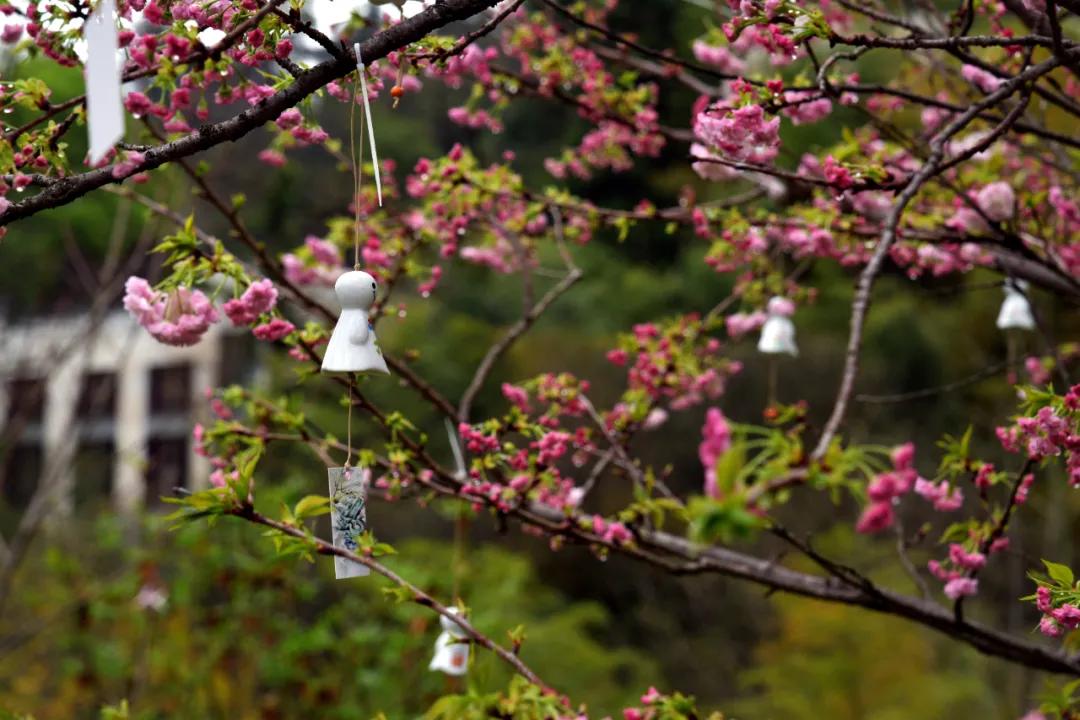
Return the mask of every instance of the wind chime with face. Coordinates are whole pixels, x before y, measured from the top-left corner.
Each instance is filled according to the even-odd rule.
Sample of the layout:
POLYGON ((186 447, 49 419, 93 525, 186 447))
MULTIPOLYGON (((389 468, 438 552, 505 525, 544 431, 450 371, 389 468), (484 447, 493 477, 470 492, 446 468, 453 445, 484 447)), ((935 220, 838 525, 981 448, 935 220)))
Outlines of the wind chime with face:
MULTIPOLYGON (((360 270, 359 221, 360 170, 362 163, 356 165, 356 208, 354 269, 342 274, 334 285, 341 309, 322 361, 322 371, 328 373, 373 373, 390 374, 368 315, 377 297, 377 283, 371 275, 360 270)), ((350 384, 348 407, 348 455, 344 466, 328 469, 333 543, 356 552, 359 536, 368 530, 366 503, 371 474, 370 468, 350 467, 352 393, 350 384)), ((448 618, 441 617, 442 632, 436 640, 434 656, 428 668, 454 676, 461 676, 467 673, 470 647, 467 637, 460 625, 448 618)), ((372 155, 378 203, 382 207, 381 180, 363 61, 359 44, 354 44, 365 120, 372 155)), ((368 575, 370 571, 366 566, 345 558, 335 557, 335 577, 342 579, 368 575)), ((464 476, 463 461, 458 459, 460 473, 464 476)))
MULTIPOLYGON (((351 422, 352 408, 352 374, 375 373, 390 374, 379 345, 369 315, 377 295, 377 284, 374 277, 360 269, 359 234, 360 177, 361 159, 354 172, 354 205, 357 209, 354 225, 355 248, 354 269, 343 273, 335 282, 335 291, 341 310, 323 358, 321 370, 326 373, 345 373, 350 376, 347 409, 347 434, 348 452, 344 466, 328 468, 332 534, 334 544, 355 552, 358 547, 358 537, 368 530, 366 507, 367 494, 371 474, 369 469, 352 466, 351 422)), ((372 155, 379 205, 382 206, 381 181, 363 62, 359 42, 354 45, 364 113, 372 155)), ((346 558, 335 557, 335 577, 342 579, 369 575, 369 568, 346 558)))

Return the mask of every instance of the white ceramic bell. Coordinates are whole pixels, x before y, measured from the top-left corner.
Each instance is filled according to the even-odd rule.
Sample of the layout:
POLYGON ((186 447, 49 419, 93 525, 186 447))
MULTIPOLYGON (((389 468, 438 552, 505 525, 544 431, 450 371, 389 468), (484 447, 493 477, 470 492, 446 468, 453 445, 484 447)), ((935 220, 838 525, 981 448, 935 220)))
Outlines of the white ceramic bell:
POLYGON ((778 297, 773 297, 767 305, 768 318, 762 327, 757 350, 764 354, 787 354, 798 357, 798 349, 795 340, 795 327, 788 314, 791 301, 778 297))
POLYGON ((1025 294, 1028 286, 1025 281, 1008 279, 1004 286, 1005 297, 996 320, 997 327, 1002 330, 1015 329, 1034 330, 1036 326, 1030 304, 1025 294))
POLYGON ((370 323, 368 314, 375 300, 377 286, 373 277, 366 272, 356 270, 343 273, 335 284, 335 290, 341 306, 341 313, 333 331, 322 362, 322 372, 378 372, 390 374, 378 344, 374 330, 370 323))
MULTIPOLYGON (((452 676, 461 676, 466 673, 468 666, 470 645, 466 642, 462 642, 467 636, 459 625, 445 616, 440 616, 440 623, 443 631, 438 637, 435 644, 435 653, 429 665, 429 671, 439 671, 452 676)), ((450 613, 458 614, 457 608, 449 608, 450 613)))

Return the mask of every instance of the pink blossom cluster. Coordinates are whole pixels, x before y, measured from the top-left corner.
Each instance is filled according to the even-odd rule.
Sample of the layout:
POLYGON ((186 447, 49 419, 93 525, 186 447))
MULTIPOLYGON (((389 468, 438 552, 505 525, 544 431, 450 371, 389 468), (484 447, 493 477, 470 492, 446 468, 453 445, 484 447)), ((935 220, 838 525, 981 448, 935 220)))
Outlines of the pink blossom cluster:
POLYGON ((785 32, 785 28, 773 23, 746 25, 736 32, 734 20, 725 24, 720 28, 731 43, 732 50, 740 56, 744 56, 757 47, 767 52, 770 64, 777 67, 789 64, 800 57, 802 52, 795 43, 785 32))
POLYGON ((691 48, 694 56, 701 63, 715 66, 724 72, 739 76, 744 73, 746 69, 745 63, 737 57, 727 48, 722 46, 709 44, 700 39, 694 41, 691 48))
POLYGON ((272 342, 284 339, 295 331, 295 326, 290 322, 280 317, 276 317, 253 328, 252 333, 258 339, 265 341, 272 342))
POLYGON ((996 428, 997 436, 1005 450, 1016 453, 1025 450, 1028 458, 1034 461, 1040 461, 1048 457, 1066 454, 1070 481, 1075 486, 1080 486, 1080 385, 1074 385, 1063 397, 1058 409, 1050 405, 1042 406, 1032 415, 1017 418, 1013 426, 996 428))
POLYGON ((529 401, 529 394, 526 389, 507 383, 502 383, 501 387, 501 391, 504 397, 513 405, 524 413, 529 413, 531 409, 529 401))
POLYGON ((768 318, 768 314, 760 310, 747 313, 743 312, 731 314, 725 317, 725 327, 728 334, 732 339, 736 339, 746 334, 757 330, 763 325, 768 318))
POLYGON ((622 123, 611 121, 600 121, 596 127, 585 134, 577 148, 565 152, 559 160, 551 158, 544 161, 545 169, 556 178, 563 179, 570 175, 582 179, 590 179, 593 170, 608 169, 617 172, 625 172, 633 167, 632 155, 651 157, 658 156, 665 143, 664 137, 657 132, 656 111, 650 108, 638 113, 632 127, 622 123))
POLYGON ((714 106, 698 114, 695 119, 695 134, 703 144, 710 148, 716 148, 726 157, 734 161, 760 165, 770 164, 779 152, 780 140, 779 133, 780 119, 776 117, 767 120, 764 109, 760 105, 750 104, 732 110, 722 105, 714 106))
POLYGON ((719 353, 721 345, 717 339, 704 335, 699 316, 693 313, 672 320, 661 326, 654 323, 642 323, 634 326, 632 334, 623 336, 621 347, 608 353, 608 359, 618 365, 630 365, 627 376, 627 395, 608 415, 606 422, 609 427, 622 428, 633 418, 642 420, 650 408, 650 404, 667 399, 671 410, 683 410, 701 403, 707 398, 717 398, 725 391, 727 378, 741 370, 741 364, 722 358, 719 353))
POLYGON ((821 121, 832 113, 833 106, 831 101, 821 93, 816 91, 788 91, 784 93, 783 99, 786 105, 782 111, 796 125, 808 124, 821 121))
POLYGON ((213 323, 218 322, 219 316, 212 303, 200 290, 179 287, 167 293, 153 290, 147 281, 141 277, 130 276, 125 284, 124 308, 156 339, 165 344, 180 346, 194 345, 199 341, 213 323))
POLYGON ((950 485, 949 481, 943 480, 936 483, 920 477, 915 483, 914 488, 915 492, 926 500, 932 503, 935 510, 943 512, 951 512, 961 509, 963 502, 963 493, 960 487, 950 485))
POLYGON ((563 457, 569 449, 573 438, 569 433, 561 431, 551 431, 546 433, 537 441, 530 444, 531 448, 537 451, 537 461, 540 465, 549 466, 555 464, 559 458, 563 457))
POLYGON ((315 285, 332 286, 343 271, 341 252, 335 245, 318 237, 309 235, 305 239, 305 245, 301 252, 284 254, 281 259, 285 277, 291 283, 297 285, 315 285))
MULTIPOLYGON (((755 257, 760 257, 768 248, 768 243, 760 230, 755 227, 751 227, 744 232, 738 233, 726 228, 720 233, 720 237, 714 240, 704 260, 706 264, 717 272, 723 273, 732 272, 752 263, 755 257)), ((734 321, 738 328, 739 318, 734 321)))
POLYGON ((470 128, 477 129, 485 128, 496 134, 503 131, 503 124, 500 120, 484 109, 471 110, 463 105, 449 109, 448 118, 455 124, 470 128))
POLYGON ((276 305, 278 298, 278 292, 270 279, 263 279, 251 283, 241 296, 228 301, 221 307, 227 317, 237 326, 253 325, 260 316, 271 311, 276 305))
POLYGON ((624 545, 630 543, 633 538, 632 534, 623 523, 616 521, 610 521, 599 515, 593 515, 589 524, 589 529, 595 534, 599 536, 604 543, 614 545, 624 545))
POLYGON ((895 448, 890 455, 894 470, 877 474, 867 487, 867 495, 870 503, 864 510, 856 524, 856 530, 861 533, 875 533, 880 532, 892 526, 895 520, 894 507, 902 496, 908 492, 922 480, 914 466, 915 445, 909 442, 895 448))
POLYGON ((975 198, 980 209, 992 221, 1001 222, 1012 218, 1015 213, 1016 197, 1011 185, 1004 181, 998 181, 986 185, 977 192, 975 198))
POLYGON ((459 433, 469 452, 477 454, 482 454, 498 452, 500 448, 500 444, 498 439, 494 433, 488 434, 475 429, 467 423, 460 423, 458 429, 459 433))
POLYGON ((699 158, 697 162, 692 162, 691 166, 695 173, 703 179, 715 182, 727 181, 739 177, 740 171, 726 165, 722 162, 717 162, 723 158, 719 153, 714 153, 701 143, 693 142, 690 148, 690 154, 692 158, 699 158))
POLYGON ((542 425, 549 428, 558 427, 558 416, 581 417, 586 413, 587 409, 583 398, 591 386, 588 381, 579 379, 570 373, 546 373, 539 376, 536 381, 536 396, 539 402, 548 404, 546 413, 537 420, 542 425))
POLYGON ((1073 602, 1066 601, 1055 604, 1051 588, 1045 585, 1040 585, 1036 591, 1036 607, 1043 615, 1039 624, 1039 629, 1042 634, 1054 638, 1060 637, 1067 631, 1076 630, 1080 625, 1080 608, 1073 602))
POLYGON ((978 582, 975 576, 987 563, 987 553, 992 554, 1004 551, 1009 545, 1009 539, 1005 537, 997 537, 987 545, 990 536, 986 537, 979 531, 971 530, 966 545, 954 542, 949 544, 947 556, 943 561, 933 560, 928 561, 927 566, 930 573, 944 584, 943 593, 952 600, 974 595, 978 592, 978 582))
POLYGON ((707 410, 704 424, 702 428, 702 441, 699 445, 698 453, 705 472, 704 491, 706 496, 719 499, 721 494, 716 475, 716 466, 721 456, 730 449, 732 442, 732 431, 725 416, 719 408, 712 407, 707 410))
POLYGON ((985 93, 991 93, 995 91, 1000 87, 1004 80, 987 71, 973 65, 965 64, 961 69, 961 76, 970 83, 985 93))
POLYGON ((660 706, 665 697, 654 687, 650 687, 646 693, 640 697, 641 707, 629 707, 623 709, 623 720, 660 720, 663 716, 663 710, 660 706))
POLYGON ((493 245, 484 247, 474 246, 467 246, 460 249, 458 253, 462 259, 474 264, 484 266, 501 273, 511 273, 517 265, 514 251, 509 242, 499 240, 493 245))

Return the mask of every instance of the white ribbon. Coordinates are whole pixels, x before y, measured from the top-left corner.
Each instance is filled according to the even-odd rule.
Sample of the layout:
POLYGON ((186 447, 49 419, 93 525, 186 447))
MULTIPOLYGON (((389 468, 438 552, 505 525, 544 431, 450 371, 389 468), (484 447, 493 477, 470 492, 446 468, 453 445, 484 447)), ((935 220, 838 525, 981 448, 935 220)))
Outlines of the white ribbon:
POLYGON ((92 165, 98 163, 124 134, 124 116, 121 94, 122 67, 118 55, 118 43, 114 0, 100 0, 97 8, 86 20, 83 31, 87 46, 86 75, 86 95, 89 142, 89 158, 92 165))
POLYGON ((380 171, 375 140, 371 113, 365 76, 365 66, 363 62, 359 43, 354 43, 354 51, 356 58, 358 71, 360 78, 362 97, 365 117, 373 163, 375 180, 379 206, 382 207, 381 182, 380 171))

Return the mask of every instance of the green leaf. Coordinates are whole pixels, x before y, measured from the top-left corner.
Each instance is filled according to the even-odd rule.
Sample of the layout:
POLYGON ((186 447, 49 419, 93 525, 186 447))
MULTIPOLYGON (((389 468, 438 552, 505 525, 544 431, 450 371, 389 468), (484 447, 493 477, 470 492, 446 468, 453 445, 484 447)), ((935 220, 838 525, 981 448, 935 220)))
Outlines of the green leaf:
POLYGON ((1075 581, 1073 572, 1069 567, 1062 564, 1054 563, 1043 559, 1042 561, 1046 567, 1049 577, 1056 581, 1061 585, 1069 588, 1073 587, 1075 581))
POLYGON ((296 505, 293 511, 296 519, 300 520, 306 517, 312 517, 327 514, 330 510, 330 500, 327 496, 309 495, 301 499, 296 505))

